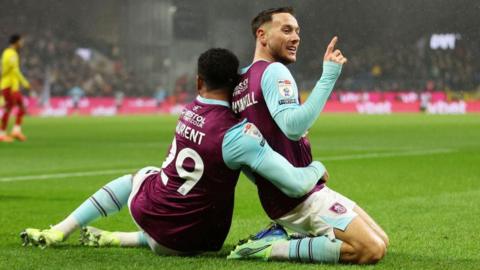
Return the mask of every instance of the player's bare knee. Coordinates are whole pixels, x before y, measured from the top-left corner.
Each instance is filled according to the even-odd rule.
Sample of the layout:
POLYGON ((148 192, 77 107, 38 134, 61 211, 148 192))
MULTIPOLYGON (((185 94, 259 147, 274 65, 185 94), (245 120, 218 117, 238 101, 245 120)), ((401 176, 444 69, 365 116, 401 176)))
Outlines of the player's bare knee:
POLYGON ((360 241, 356 241, 352 242, 352 246, 354 249, 353 263, 360 264, 375 264, 379 261, 385 256, 386 250, 386 246, 383 240, 378 237, 377 235, 370 237, 366 240, 360 241))
POLYGON ((351 245, 345 242, 343 242, 341 246, 341 250, 340 251, 341 255, 340 258, 341 258, 343 262, 349 262, 354 259, 357 255, 356 249, 351 245))
POLYGON ((361 263, 364 264, 375 264, 379 262, 385 255, 386 251, 386 247, 384 242, 379 240, 371 243, 370 242, 368 246, 366 246, 361 257, 361 263))

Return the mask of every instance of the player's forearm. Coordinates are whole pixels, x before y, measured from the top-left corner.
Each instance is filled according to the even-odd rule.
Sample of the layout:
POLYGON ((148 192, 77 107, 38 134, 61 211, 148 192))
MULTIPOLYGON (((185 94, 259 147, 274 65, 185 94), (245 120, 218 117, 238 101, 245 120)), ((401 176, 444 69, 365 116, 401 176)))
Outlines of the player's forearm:
POLYGON ((30 85, 28 81, 23 75, 18 67, 17 67, 13 69, 15 70, 14 71, 16 75, 23 87, 28 88, 29 88, 30 85))
POLYGON ((302 106, 309 107, 309 110, 313 111, 313 121, 315 121, 319 114, 323 109, 330 95, 337 80, 341 73, 342 65, 333 62, 327 61, 323 63, 323 71, 322 75, 320 79, 316 84, 311 93, 309 97, 306 101, 302 106))
POLYGON ((331 62, 324 62, 324 70, 320 79, 316 84, 306 102, 301 106, 289 108, 279 112, 274 119, 279 127, 288 138, 292 140, 299 140, 314 123, 323 109, 334 86, 341 72, 342 65, 331 62))
POLYGON ((271 148, 254 125, 244 121, 226 132, 222 145, 222 154, 224 162, 229 168, 234 170, 247 167, 250 169, 244 170, 248 175, 250 170, 260 175, 272 183, 289 197, 301 197, 310 191, 315 185, 325 172, 324 166, 319 162, 313 162, 307 167, 298 168, 294 166, 282 156, 271 148), (250 125, 247 130, 247 125, 250 125))
POLYGON ((260 175, 267 179, 288 196, 295 198, 301 197, 308 193, 316 184, 325 172, 325 167, 321 163, 316 161, 311 163, 308 167, 295 167, 288 162, 284 157, 270 149, 266 151, 263 159, 254 170, 260 175))

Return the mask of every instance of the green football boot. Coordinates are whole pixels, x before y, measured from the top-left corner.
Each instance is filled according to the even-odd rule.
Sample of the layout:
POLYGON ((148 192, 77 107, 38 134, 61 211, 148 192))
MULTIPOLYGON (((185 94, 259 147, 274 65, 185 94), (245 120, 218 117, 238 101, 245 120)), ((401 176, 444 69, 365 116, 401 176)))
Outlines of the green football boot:
POLYGON ((270 256, 272 248, 271 246, 274 242, 281 241, 285 241, 289 240, 288 234, 284 228, 280 225, 275 223, 271 223, 266 228, 254 235, 253 235, 246 239, 240 240, 237 245, 227 258, 228 259, 258 259, 262 260, 267 261, 270 256))
POLYGON ((59 244, 64 241, 64 233, 58 230, 50 229, 41 230, 33 228, 26 228, 20 235, 24 246, 31 245, 38 246, 43 249, 49 246, 54 246, 59 244))
POLYGON ((120 240, 115 236, 113 232, 106 231, 93 227, 89 226, 87 227, 83 227, 81 231, 80 242, 86 246, 101 247, 116 246, 120 246, 120 240))

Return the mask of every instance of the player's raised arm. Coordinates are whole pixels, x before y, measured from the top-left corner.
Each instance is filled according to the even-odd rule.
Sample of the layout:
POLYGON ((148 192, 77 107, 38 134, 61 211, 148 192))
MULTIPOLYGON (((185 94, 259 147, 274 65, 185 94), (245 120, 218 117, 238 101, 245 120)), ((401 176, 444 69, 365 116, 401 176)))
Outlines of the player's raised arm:
POLYGON ((270 65, 265 71, 262 77, 262 90, 269 110, 276 123, 285 135, 292 140, 299 140, 313 124, 323 109, 330 94, 341 72, 342 65, 347 62, 341 51, 335 48, 338 38, 334 37, 329 44, 324 55, 323 70, 322 76, 313 89, 309 97, 303 105, 300 105, 298 101, 298 90, 295 82, 287 67, 282 64, 277 62, 270 65))
POLYGON ((273 150, 267 143, 258 129, 252 124, 244 121, 229 130, 225 135, 222 147, 222 153, 225 164, 232 169, 238 169, 243 167, 247 167, 269 180, 271 182, 289 197, 301 197, 308 193, 315 185, 326 173, 325 166, 316 160, 306 167, 295 167, 282 156, 273 150))

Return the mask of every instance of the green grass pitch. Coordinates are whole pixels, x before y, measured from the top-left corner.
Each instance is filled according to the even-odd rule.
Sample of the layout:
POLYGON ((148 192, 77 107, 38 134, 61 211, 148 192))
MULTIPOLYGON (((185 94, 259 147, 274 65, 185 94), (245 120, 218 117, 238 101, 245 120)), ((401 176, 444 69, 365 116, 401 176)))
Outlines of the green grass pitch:
MULTIPOLYGON (((480 269, 480 115, 450 116, 408 115, 363 116, 348 115, 322 115, 309 133, 315 160, 323 160, 330 173, 329 186, 353 199, 368 212, 389 234, 391 242, 387 256, 374 268, 383 269, 480 269)), ((78 233, 74 234, 63 246, 42 250, 32 247, 22 247, 18 235, 25 227, 46 227, 59 221, 106 182, 119 175, 147 165, 161 165, 172 138, 176 117, 148 116, 140 117, 85 118, 81 117, 59 118, 27 118, 24 129, 30 140, 24 143, 0 144, 0 269, 264 269, 361 269, 373 267, 319 265, 282 262, 226 261, 225 256, 238 240, 260 229, 269 222, 260 206, 254 186, 242 176, 237 187, 234 218, 230 233, 221 251, 192 258, 158 257, 147 249, 135 248, 89 248, 78 245, 78 233), (91 172, 98 175, 61 177, 60 173, 83 173, 91 172)), ((97 221, 93 225, 110 230, 135 230, 134 226, 125 208, 119 215, 97 221)))

